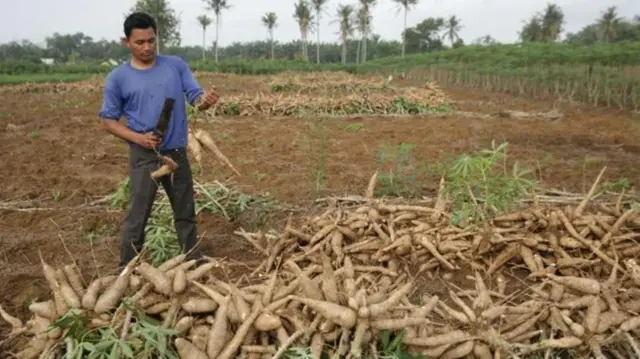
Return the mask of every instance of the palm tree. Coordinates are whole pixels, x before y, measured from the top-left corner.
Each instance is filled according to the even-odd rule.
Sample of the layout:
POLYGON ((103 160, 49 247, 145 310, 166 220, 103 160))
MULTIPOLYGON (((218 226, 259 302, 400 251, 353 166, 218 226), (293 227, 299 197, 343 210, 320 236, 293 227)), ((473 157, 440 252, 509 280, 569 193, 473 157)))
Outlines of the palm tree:
POLYGON ((460 20, 454 15, 449 18, 446 24, 445 33, 443 34, 443 38, 448 38, 451 43, 452 48, 453 47, 455 40, 456 42, 459 38, 459 34, 457 33, 461 30, 462 26, 460 24, 460 20))
POLYGON ((367 39, 369 32, 371 29, 371 8, 376 5, 377 0, 360 0, 361 7, 362 13, 358 15, 363 22, 363 28, 362 26, 363 31, 362 44, 362 63, 366 62, 367 52, 367 39))
POLYGON ((216 20, 216 27, 214 49, 214 54, 215 62, 218 62, 218 50, 219 28, 221 15, 222 11, 231 7, 227 2, 227 0, 204 0, 209 10, 213 10, 216 20))
POLYGON ((329 0, 311 0, 311 3, 316 13, 316 32, 317 36, 316 51, 316 62, 320 64, 320 26, 321 12, 328 1, 329 0))
POLYGON ((197 20, 201 26, 203 30, 203 35, 202 42, 203 40, 202 47, 203 45, 202 53, 203 61, 205 60, 206 56, 205 57, 206 51, 206 28, 212 23, 212 19, 203 14, 197 17, 197 20))
POLYGON ((340 31, 339 32, 342 43, 341 61, 344 65, 346 63, 348 46, 348 39, 353 33, 354 29, 353 20, 352 15, 353 17, 354 8, 350 5, 339 4, 337 10, 337 16, 340 27, 340 31))
POLYGON ((603 42, 609 42, 616 37, 617 32, 621 19, 618 15, 616 5, 608 8, 602 15, 598 22, 598 30, 600 37, 603 42))
POLYGON ((366 8, 364 7, 359 7, 355 15, 355 27, 358 32, 360 36, 360 40, 358 43, 357 48, 356 63, 361 63, 363 57, 362 55, 367 33, 370 29, 370 17, 366 8))
POLYGON ((543 40, 542 21, 539 15, 535 15, 529 19, 525 24, 519 34, 521 41, 526 42, 535 42, 543 40))
POLYGON ((304 59, 308 61, 307 37, 312 28, 313 15, 308 4, 306 0, 299 0, 295 5, 295 11, 293 17, 297 22, 299 26, 301 34, 302 46, 302 54, 304 59))
POLYGON ((262 23, 267 29, 269 33, 271 50, 271 58, 273 61, 274 57, 274 44, 273 31, 276 26, 277 28, 277 15, 273 12, 267 12, 261 19, 262 23))
POLYGON ((406 42, 404 35, 406 33, 407 27, 407 15, 410 7, 413 6, 417 5, 417 4, 419 0, 391 0, 397 4, 397 6, 398 12, 402 10, 404 10, 404 24, 403 28, 402 51, 402 58, 406 57, 405 56, 406 42))
POLYGON ((564 15, 561 9, 555 4, 549 3, 541 17, 542 37, 543 41, 550 42, 556 41, 560 37, 560 33, 563 31, 562 26, 564 22, 564 15))
POLYGON ((479 38, 474 41, 476 44, 491 45, 496 43, 496 40, 490 35, 486 35, 484 36, 479 38))

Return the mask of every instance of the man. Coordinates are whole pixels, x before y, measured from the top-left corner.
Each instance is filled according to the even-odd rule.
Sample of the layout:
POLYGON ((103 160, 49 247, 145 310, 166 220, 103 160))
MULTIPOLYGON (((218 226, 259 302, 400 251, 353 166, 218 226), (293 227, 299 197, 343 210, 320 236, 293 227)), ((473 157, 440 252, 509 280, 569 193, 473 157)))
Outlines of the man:
POLYGON ((188 254, 187 258, 201 260, 201 253, 196 247, 196 222, 192 176, 186 150, 188 129, 186 115, 185 95, 189 104, 203 110, 216 103, 220 94, 215 91, 204 93, 195 79, 186 62, 178 57, 157 55, 157 27, 154 19, 147 14, 137 12, 128 16, 124 23, 125 36, 122 40, 132 54, 131 59, 110 72, 105 80, 103 104, 99 113, 106 131, 129 143, 130 207, 123 224, 120 251, 120 268, 131 261, 144 246, 145 228, 159 186, 149 174, 161 165, 156 151, 173 159, 179 165, 175 172, 160 179, 172 206, 177 234, 182 250, 188 254), (175 99, 173 113, 161 139, 154 133, 166 97, 175 99), (127 118, 127 126, 118 121, 123 115, 127 118))

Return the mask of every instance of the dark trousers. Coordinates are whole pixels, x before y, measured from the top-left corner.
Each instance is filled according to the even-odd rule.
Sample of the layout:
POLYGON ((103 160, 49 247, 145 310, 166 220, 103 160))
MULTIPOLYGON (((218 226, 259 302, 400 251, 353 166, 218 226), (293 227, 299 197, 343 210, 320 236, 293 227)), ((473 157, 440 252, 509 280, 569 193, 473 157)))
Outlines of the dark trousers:
POLYGON ((162 163, 155 152, 134 144, 130 146, 129 160, 130 193, 129 210, 124 221, 120 249, 120 267, 124 266, 134 258, 143 248, 145 236, 145 228, 150 215, 158 188, 156 181, 162 184, 168 196, 173 210, 175 226, 179 243, 184 253, 189 252, 187 260, 202 258, 199 250, 195 248, 197 240, 196 233, 196 221, 193 182, 190 166, 185 149, 178 149, 161 152, 163 155, 171 157, 179 166, 174 173, 155 180, 151 176, 151 172, 157 169, 162 163))

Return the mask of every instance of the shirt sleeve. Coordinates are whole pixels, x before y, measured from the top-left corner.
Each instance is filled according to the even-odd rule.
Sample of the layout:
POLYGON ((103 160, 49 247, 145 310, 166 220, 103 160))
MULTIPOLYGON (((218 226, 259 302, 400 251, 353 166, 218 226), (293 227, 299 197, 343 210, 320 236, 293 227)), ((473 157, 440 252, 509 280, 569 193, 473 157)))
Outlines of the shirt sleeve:
POLYGON ((121 91, 115 79, 115 73, 111 73, 106 77, 103 92, 103 102, 100 110, 98 114, 101 118, 111 120, 119 120, 123 114, 123 101, 121 91))
POLYGON ((183 90, 188 100, 189 104, 193 105, 196 99, 198 99, 204 92, 200 85, 198 83, 196 79, 188 65, 185 61, 178 57, 178 68, 179 66, 183 90))

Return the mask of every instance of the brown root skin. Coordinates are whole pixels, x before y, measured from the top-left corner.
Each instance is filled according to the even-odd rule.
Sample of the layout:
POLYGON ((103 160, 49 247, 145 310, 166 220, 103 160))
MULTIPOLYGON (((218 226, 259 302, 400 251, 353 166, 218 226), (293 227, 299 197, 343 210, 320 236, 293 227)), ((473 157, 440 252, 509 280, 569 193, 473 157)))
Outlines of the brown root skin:
POLYGON ((77 294, 69 284, 63 269, 56 269, 56 278, 58 282, 60 292, 63 298, 67 304, 70 308, 80 308, 81 304, 81 301, 77 294))
POLYGON ((254 323, 254 327, 258 330, 262 332, 266 332, 278 329, 282 324, 280 318, 270 313, 262 312, 256 319, 254 323))
POLYGON ((189 316, 184 316, 174 324, 174 329, 182 333, 186 332, 187 330, 193 326, 194 318, 195 317, 189 316))
POLYGON ((188 136, 188 150, 190 151, 199 167, 200 165, 201 167, 202 153, 202 148, 200 143, 195 137, 192 131, 190 130, 189 129, 188 136))
POLYGON ((161 271, 166 272, 170 270, 183 263, 186 257, 186 254, 180 254, 166 261, 158 266, 157 269, 161 271))
POLYGON ((124 269, 112 284, 98 297, 93 310, 98 314, 103 314, 118 306, 121 300, 129 286, 131 274, 135 265, 138 261, 141 255, 145 253, 145 249, 127 264, 124 269))
POLYGON ((356 326, 357 318, 356 312, 350 308, 342 306, 338 304, 296 296, 290 295, 290 299, 300 302, 316 311, 325 318, 343 327, 350 329, 356 326))
POLYGON ((178 165, 174 160, 167 156, 161 155, 159 155, 160 159, 162 160, 164 164, 162 166, 151 173, 151 177, 154 179, 157 179, 170 174, 174 172, 178 167, 178 165))
POLYGON ((97 300, 94 307, 94 311, 99 314, 107 312, 117 306, 128 287, 129 283, 129 274, 124 274, 126 275, 119 276, 113 284, 107 288, 97 300))
POLYGON ((4 321, 5 321, 11 325, 13 331, 23 327, 23 323, 20 319, 13 316, 8 313, 0 306, 0 315, 4 321))
POLYGON ((180 338, 176 338, 174 342, 177 349, 178 353, 181 358, 200 359, 208 359, 208 355, 196 347, 193 343, 186 339, 180 338))
POLYGON ((178 165, 171 157, 162 155, 160 157, 164 163, 165 164, 167 165, 173 170, 177 169, 179 167, 178 165))
POLYGON ((101 290, 111 284, 113 279, 114 281, 116 276, 109 276, 101 278, 97 278, 88 286, 86 291, 82 299, 82 308, 89 310, 93 310, 94 308, 101 290))
POLYGON ((210 358, 216 358, 221 353, 224 348, 225 340, 224 341, 228 326, 228 319, 227 315, 229 306, 231 301, 231 297, 227 295, 220 304, 219 310, 216 313, 215 318, 207 339, 207 353, 210 358))
POLYGON ((181 269, 178 269, 175 273, 172 284, 172 288, 174 293, 179 294, 183 293, 187 288, 187 279, 185 271, 181 269))
POLYGON ((468 340, 468 341, 461 343, 451 347, 442 354, 439 358, 444 359, 454 359, 463 358, 467 357, 467 355, 471 354, 474 348, 474 340, 468 340))
POLYGON ((30 304, 28 308, 34 315, 42 317, 53 321, 57 319, 57 315, 56 311, 55 306, 52 300, 48 300, 46 301, 38 302, 34 302, 30 304))
POLYGON ((143 262, 137 266, 136 271, 145 278, 145 280, 153 284, 155 290, 160 293, 166 296, 170 295, 172 293, 173 285, 172 281, 168 279, 165 273, 145 262, 143 262))
POLYGON ((67 279, 69 283, 76 293, 80 299, 84 294, 83 281, 78 268, 76 264, 68 264, 70 265, 65 265, 63 269, 65 273, 67 279))
POLYGON ((551 279, 558 283, 569 287, 574 290, 579 291, 586 294, 599 294, 601 290, 601 284, 596 280, 588 278, 577 277, 567 276, 559 276, 551 274, 547 274, 546 276, 551 279))
POLYGON ((219 160, 230 168, 233 172, 239 176, 241 176, 240 172, 238 172, 232 164, 224 154, 220 151, 211 137, 208 132, 201 129, 195 130, 194 136, 201 144, 204 148, 214 154, 219 160))

